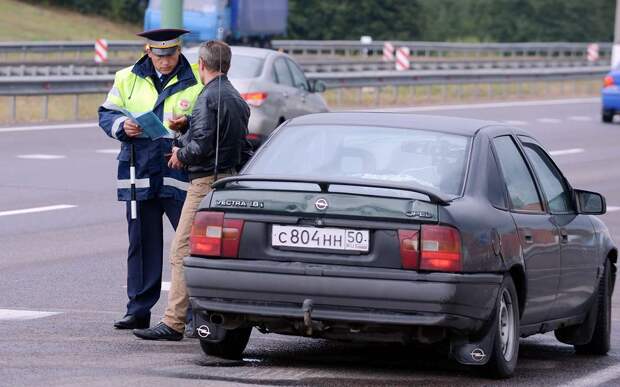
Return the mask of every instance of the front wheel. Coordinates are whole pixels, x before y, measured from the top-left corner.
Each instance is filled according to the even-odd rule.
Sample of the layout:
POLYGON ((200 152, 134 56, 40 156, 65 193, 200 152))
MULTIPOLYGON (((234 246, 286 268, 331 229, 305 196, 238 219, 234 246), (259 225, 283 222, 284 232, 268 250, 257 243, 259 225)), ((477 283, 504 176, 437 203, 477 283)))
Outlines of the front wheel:
POLYGON ((214 356, 226 359, 235 360, 240 359, 242 354, 246 347, 251 333, 252 327, 244 327, 226 331, 225 338, 221 341, 217 343, 211 342, 204 340, 200 340, 201 347, 204 353, 209 356, 214 356))
POLYGON ((492 377, 499 378, 507 378, 512 376, 516 368, 518 356, 519 342, 520 323, 518 299, 513 280, 510 276, 506 276, 501 286, 496 306, 497 320, 496 334, 490 359, 486 366, 488 372, 492 377))
POLYGON ((598 287, 597 304, 597 313, 596 322, 591 340, 586 344, 574 346, 577 353, 583 354, 600 355, 606 355, 610 348, 611 318, 611 298, 612 280, 610 262, 606 259, 604 271, 598 287))

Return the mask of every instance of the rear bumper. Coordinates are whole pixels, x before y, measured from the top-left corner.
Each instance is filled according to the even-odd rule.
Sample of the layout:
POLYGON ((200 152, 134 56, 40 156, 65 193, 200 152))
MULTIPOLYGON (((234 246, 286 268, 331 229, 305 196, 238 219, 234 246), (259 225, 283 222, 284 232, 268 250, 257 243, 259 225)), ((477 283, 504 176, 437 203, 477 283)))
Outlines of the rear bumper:
POLYGON ((186 257, 185 262, 185 275, 192 304, 196 311, 203 311, 274 318, 304 319, 302 305, 305 300, 313 300, 312 320, 337 321, 374 324, 431 326, 455 329, 465 332, 478 331, 491 316, 503 276, 499 274, 418 273, 392 269, 370 268, 309 264, 290 262, 227 260, 186 257))
POLYGON ((602 89, 601 95, 602 97, 602 103, 603 109, 609 110, 620 111, 620 90, 617 86, 613 86, 602 89))

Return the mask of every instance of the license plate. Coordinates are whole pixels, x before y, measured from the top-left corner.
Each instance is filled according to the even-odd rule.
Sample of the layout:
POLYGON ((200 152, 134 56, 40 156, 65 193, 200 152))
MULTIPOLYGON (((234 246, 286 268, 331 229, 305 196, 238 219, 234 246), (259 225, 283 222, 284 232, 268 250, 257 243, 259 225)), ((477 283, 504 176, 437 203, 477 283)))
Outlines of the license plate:
POLYGON ((272 232, 272 246, 277 247, 287 247, 332 250, 343 250, 365 252, 369 251, 369 230, 326 228, 287 226, 273 225, 272 232))

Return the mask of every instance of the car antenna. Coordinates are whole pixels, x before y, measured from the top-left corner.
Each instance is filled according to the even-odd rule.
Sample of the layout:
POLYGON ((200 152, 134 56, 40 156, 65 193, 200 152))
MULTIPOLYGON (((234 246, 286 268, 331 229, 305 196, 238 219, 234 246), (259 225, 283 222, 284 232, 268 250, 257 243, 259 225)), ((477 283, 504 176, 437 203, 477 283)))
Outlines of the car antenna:
POLYGON ((219 66, 218 87, 217 112, 216 119, 216 144, 215 153, 214 172, 213 177, 214 175, 213 181, 217 181, 218 175, 218 167, 219 151, 220 129, 220 112, 221 90, 222 64, 222 49, 221 45, 218 45, 219 59, 219 66))

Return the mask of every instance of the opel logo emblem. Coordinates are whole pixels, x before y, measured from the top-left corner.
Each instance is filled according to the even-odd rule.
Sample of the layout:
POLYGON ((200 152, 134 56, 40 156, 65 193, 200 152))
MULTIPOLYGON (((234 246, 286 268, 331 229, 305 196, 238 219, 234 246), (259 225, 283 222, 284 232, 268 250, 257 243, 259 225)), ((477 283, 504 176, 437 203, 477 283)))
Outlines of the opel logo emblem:
POLYGON ((474 361, 479 362, 483 361, 486 357, 486 355, 483 350, 479 348, 475 348, 475 349, 471 351, 470 355, 474 361))
POLYGON ((209 327, 206 325, 202 325, 196 329, 197 333, 201 338, 207 338, 211 333, 209 327))
POLYGON ((315 205, 316 209, 321 211, 327 209, 329 205, 326 199, 322 198, 320 198, 316 200, 315 205))

